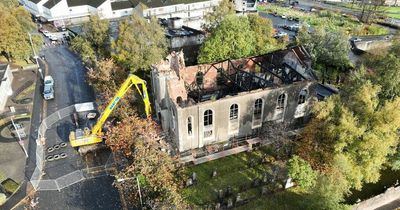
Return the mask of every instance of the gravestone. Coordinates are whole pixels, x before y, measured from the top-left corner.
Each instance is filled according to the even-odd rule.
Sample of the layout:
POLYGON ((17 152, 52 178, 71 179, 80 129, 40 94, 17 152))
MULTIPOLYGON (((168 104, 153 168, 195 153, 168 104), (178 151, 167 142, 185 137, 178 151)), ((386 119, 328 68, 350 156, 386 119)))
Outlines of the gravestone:
POLYGON ((266 173, 264 173, 262 181, 263 183, 267 183, 268 181, 268 177, 266 173))
POLYGON ((222 189, 221 189, 219 190, 218 191, 218 199, 221 200, 224 198, 224 194, 222 189))
POLYGON ((192 174, 192 178, 193 182, 196 182, 197 180, 197 175, 194 171, 192 174))
POLYGON ((188 187, 193 185, 193 182, 191 178, 189 178, 186 183, 187 188, 188 187))
POLYGON ((236 201, 237 203, 242 201, 242 199, 240 193, 238 193, 236 197, 236 201))
POLYGON ((216 177, 217 175, 217 170, 215 168, 212 173, 212 177, 216 177))
POLYGON ((227 201, 227 208, 232 208, 233 206, 233 202, 232 198, 229 198, 227 201))
POLYGON ((261 194, 264 195, 268 193, 268 187, 267 186, 263 186, 262 189, 262 190, 261 194))
POLYGON ((294 186, 294 183, 293 183, 291 178, 288 178, 285 185, 285 189, 287 189, 294 186))
POLYGON ((218 203, 216 203, 215 208, 215 210, 217 210, 221 209, 221 205, 218 201, 218 203))

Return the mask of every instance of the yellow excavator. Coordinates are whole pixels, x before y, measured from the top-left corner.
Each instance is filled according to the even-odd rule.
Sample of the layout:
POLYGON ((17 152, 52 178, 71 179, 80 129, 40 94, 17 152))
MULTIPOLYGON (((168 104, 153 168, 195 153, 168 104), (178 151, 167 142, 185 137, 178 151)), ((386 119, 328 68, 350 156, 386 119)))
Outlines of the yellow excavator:
POLYGON ((98 143, 102 142, 103 138, 102 127, 105 122, 116 106, 119 101, 132 86, 132 85, 136 85, 135 86, 144 101, 146 117, 150 116, 151 108, 145 80, 142 79, 135 75, 130 74, 122 85, 99 119, 91 130, 87 127, 83 129, 78 128, 70 133, 69 138, 70 143, 72 147, 77 147, 89 145, 98 143))

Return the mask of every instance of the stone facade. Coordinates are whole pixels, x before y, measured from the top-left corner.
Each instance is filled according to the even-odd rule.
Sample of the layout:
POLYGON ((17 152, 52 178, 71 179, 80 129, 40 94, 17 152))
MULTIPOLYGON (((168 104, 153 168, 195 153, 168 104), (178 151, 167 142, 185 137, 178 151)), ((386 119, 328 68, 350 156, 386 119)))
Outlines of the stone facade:
POLYGON ((311 72, 308 53, 300 56, 295 52, 300 48, 294 48, 265 55, 235 60, 229 60, 216 63, 185 67, 182 54, 175 53, 170 55, 165 62, 153 66, 152 73, 152 82, 155 110, 164 131, 169 132, 174 138, 180 152, 198 148, 211 144, 227 142, 234 137, 238 138, 251 135, 258 131, 265 125, 271 122, 292 122, 300 118, 307 117, 312 103, 316 97, 318 84, 311 72), (253 82, 248 83, 256 87, 244 91, 239 88, 235 91, 226 91, 228 86, 236 87, 247 80, 239 80, 233 85, 233 81, 225 81, 225 84, 219 84, 221 79, 221 68, 228 75, 241 75, 252 76, 253 82), (274 60, 283 65, 274 73, 276 77, 259 69, 257 63, 265 66, 270 62, 267 58, 273 58, 273 54, 281 55, 274 60), (198 72, 203 72, 204 76, 202 80, 201 93, 196 91, 195 83, 198 72), (292 81, 280 80, 280 75, 289 75, 298 68, 297 77, 291 77, 292 81), (258 88, 254 83, 263 84, 263 82, 271 82, 262 88, 258 88), (196 94, 202 95, 196 98, 196 94))

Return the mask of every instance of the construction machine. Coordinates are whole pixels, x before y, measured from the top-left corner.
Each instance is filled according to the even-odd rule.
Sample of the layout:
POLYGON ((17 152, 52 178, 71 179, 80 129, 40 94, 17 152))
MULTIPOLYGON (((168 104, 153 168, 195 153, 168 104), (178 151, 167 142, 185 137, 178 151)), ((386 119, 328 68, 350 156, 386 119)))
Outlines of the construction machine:
POLYGON ((75 131, 71 131, 69 138, 70 143, 72 147, 78 147, 83 146, 90 145, 102 142, 103 138, 102 127, 105 122, 116 106, 119 101, 134 84, 144 102, 145 108, 146 117, 150 116, 151 108, 145 80, 142 79, 135 75, 130 74, 122 85, 114 97, 108 105, 96 123, 91 130, 87 127, 82 130, 81 128, 77 128, 75 131))

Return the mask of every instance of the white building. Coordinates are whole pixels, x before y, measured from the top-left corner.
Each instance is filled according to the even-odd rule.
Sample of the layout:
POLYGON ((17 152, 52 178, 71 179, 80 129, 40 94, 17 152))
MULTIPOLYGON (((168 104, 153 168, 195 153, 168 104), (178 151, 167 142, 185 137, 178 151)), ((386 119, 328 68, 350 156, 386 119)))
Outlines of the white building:
POLYGON ((12 87, 11 86, 13 78, 13 75, 10 69, 8 64, 0 64, 0 114, 3 110, 4 111, 7 101, 8 97, 12 95, 13 93, 12 87))
POLYGON ((218 5, 219 0, 188 0, 184 1, 178 0, 150 0, 146 1, 130 0, 117 1, 113 0, 19 0, 21 4, 23 4, 28 11, 43 21, 63 21, 66 25, 86 21, 90 15, 94 14, 106 19, 116 19, 136 13, 146 18, 150 17, 163 18, 179 17, 183 19, 185 25, 194 28, 200 28, 203 21, 204 15, 211 11, 214 6, 218 5))

